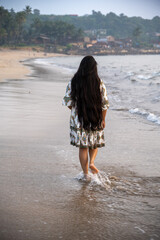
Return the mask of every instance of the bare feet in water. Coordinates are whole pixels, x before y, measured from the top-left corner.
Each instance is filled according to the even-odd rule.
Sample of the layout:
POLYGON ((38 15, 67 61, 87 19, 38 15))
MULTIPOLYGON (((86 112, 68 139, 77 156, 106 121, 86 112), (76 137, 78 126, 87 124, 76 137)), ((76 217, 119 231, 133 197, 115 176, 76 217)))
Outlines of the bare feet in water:
POLYGON ((95 166, 94 164, 90 164, 89 166, 93 174, 97 174, 99 171, 95 166))

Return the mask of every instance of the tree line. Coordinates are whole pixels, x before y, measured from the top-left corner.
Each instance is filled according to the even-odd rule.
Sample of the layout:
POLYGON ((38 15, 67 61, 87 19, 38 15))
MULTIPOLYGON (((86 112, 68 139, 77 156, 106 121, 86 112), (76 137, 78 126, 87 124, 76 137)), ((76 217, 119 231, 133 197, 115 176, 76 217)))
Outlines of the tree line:
POLYGON ((71 15, 42 15, 38 9, 32 10, 30 6, 26 6, 24 10, 16 13, 13 9, 8 10, 1 6, 0 9, 0 45, 8 44, 31 44, 34 39, 38 38, 42 34, 46 36, 50 39, 50 43, 62 45, 66 45, 71 42, 75 42, 80 41, 85 34, 85 30, 106 29, 107 35, 111 35, 118 39, 127 38, 131 38, 137 42, 137 39, 145 44, 156 40, 156 36, 155 33, 160 33, 160 17, 157 16, 150 20, 139 17, 128 17, 123 14, 117 15, 115 13, 111 12, 105 15, 99 11, 97 12, 93 10, 92 13, 93 14, 81 16, 71 15))
POLYGON ((102 29, 106 29, 107 35, 110 35, 118 39, 127 38, 133 38, 133 39, 138 36, 140 41, 149 42, 156 39, 155 38, 155 32, 160 33, 160 17, 156 16, 152 19, 151 20, 147 19, 143 19, 142 17, 129 17, 123 14, 123 13, 119 15, 119 16, 112 12, 109 13, 105 15, 103 14, 99 11, 97 12, 93 10, 91 15, 78 16, 62 15, 64 16, 50 15, 42 15, 39 17, 43 20, 50 19, 53 21, 61 20, 71 24, 74 24, 75 27, 80 28, 84 31, 87 30, 102 29))
POLYGON ((13 9, 9 10, 6 9, 2 6, 0 6, 0 45, 15 45, 30 44, 36 40, 36 39, 42 35, 47 37, 50 43, 58 44, 61 45, 77 41, 81 39, 83 35, 83 31, 75 27, 74 25, 61 20, 51 21, 50 19, 46 19, 45 21, 40 18, 40 13, 38 9, 34 9, 32 14, 32 10, 30 6, 26 6, 24 10, 16 13, 13 9))

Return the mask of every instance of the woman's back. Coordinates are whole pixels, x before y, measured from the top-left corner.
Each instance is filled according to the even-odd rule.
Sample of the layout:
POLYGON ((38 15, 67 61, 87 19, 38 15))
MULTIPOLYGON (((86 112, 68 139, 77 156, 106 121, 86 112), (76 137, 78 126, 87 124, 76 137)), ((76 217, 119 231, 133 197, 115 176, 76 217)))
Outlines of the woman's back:
POLYGON ((99 129, 101 128, 102 114, 102 99, 100 91, 100 84, 101 82, 97 72, 97 64, 95 60, 92 56, 85 56, 81 62, 78 70, 72 79, 71 84, 71 96, 73 104, 74 105, 76 105, 78 113, 78 117, 79 121, 85 130, 94 130, 99 129))

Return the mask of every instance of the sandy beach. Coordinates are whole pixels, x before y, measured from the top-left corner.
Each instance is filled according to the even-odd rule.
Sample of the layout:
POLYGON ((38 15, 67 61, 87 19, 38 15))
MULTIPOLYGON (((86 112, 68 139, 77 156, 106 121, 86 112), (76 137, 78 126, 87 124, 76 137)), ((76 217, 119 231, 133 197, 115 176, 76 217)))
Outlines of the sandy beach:
POLYGON ((25 66, 22 64, 24 60, 28 59, 37 58, 60 56, 62 54, 51 53, 47 53, 30 50, 15 50, 3 49, 4 48, 0 49, 0 81, 4 80, 5 79, 25 79, 30 72, 30 71, 29 67, 25 66))
MULTIPOLYGON (((156 240, 160 238, 159 221, 160 223, 159 188, 160 179, 159 168, 159 149, 160 131, 158 125, 146 124, 145 120, 139 121, 127 112, 116 111, 109 109, 107 114, 105 134, 106 140, 106 147, 99 150, 95 165, 100 169, 100 179, 87 183, 81 179, 81 170, 78 158, 78 149, 69 145, 69 124, 70 110, 62 106, 62 100, 66 87, 66 82, 61 81, 68 77, 62 73, 52 72, 34 64, 31 60, 28 64, 32 66, 36 78, 21 80, 28 71, 27 66, 21 66, 18 60, 28 58, 27 54, 17 56, 17 66, 22 69, 24 68, 26 72, 22 71, 21 75, 4 75, 4 78, 13 78, 13 80, 0 83, 0 110, 1 114, 0 123, 1 128, 0 135, 0 213, 0 240, 34 240, 73 239, 78 240, 82 239, 103 240, 141 240, 152 239, 156 240), (108 178, 111 183, 107 182, 108 178)), ((4 60, 0 65, 7 65, 4 60)), ((41 56, 30 56, 34 58, 41 56)))

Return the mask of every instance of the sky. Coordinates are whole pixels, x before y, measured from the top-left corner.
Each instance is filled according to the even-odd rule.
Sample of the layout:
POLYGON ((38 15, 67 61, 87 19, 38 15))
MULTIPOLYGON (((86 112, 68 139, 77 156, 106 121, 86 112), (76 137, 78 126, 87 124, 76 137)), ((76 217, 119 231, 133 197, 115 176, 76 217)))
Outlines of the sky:
POLYGON ((8 9, 13 8, 16 12, 24 9, 27 4, 34 9, 39 9, 41 14, 53 14, 57 15, 72 14, 76 14, 80 16, 87 14, 92 14, 92 10, 99 11, 103 14, 106 14, 110 12, 113 12, 118 15, 122 13, 130 17, 134 16, 138 16, 142 17, 146 19, 151 19, 155 16, 160 16, 160 0, 0 0, 0 5, 8 9))

